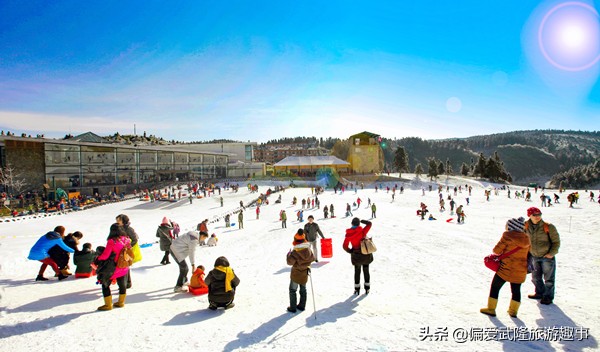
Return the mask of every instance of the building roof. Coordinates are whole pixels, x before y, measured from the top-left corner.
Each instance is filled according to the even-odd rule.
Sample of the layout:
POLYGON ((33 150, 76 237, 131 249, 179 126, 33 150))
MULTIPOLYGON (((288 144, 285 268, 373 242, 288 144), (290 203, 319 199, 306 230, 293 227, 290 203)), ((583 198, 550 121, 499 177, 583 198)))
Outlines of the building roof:
POLYGON ((91 132, 88 132, 81 134, 70 139, 72 140, 80 142, 97 143, 107 143, 107 141, 103 138, 91 132))
POLYGON ((288 156, 274 165, 274 167, 278 167, 309 166, 329 166, 338 165, 348 166, 351 164, 334 156, 288 156))
POLYGON ((364 137, 371 138, 375 138, 380 136, 380 135, 365 131, 358 133, 351 136, 348 138, 364 137))

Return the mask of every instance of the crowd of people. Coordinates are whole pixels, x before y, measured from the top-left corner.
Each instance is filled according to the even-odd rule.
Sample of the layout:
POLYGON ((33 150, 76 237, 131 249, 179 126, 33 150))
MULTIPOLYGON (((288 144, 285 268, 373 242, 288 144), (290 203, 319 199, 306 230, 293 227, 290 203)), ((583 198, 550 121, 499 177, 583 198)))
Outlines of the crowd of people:
MULTIPOLYGON (((106 244, 93 249, 91 243, 85 243, 78 249, 84 235, 78 231, 66 234, 64 226, 58 226, 41 237, 33 246, 28 258, 42 262, 35 281, 46 281, 45 270, 50 265, 59 281, 72 275, 70 264, 71 254, 76 267, 75 274, 81 277, 97 276, 98 283, 102 285, 104 304, 97 310, 110 310, 114 307, 124 307, 128 288, 132 288, 131 273, 128 265, 122 266, 120 262, 127 248, 139 248, 138 237, 127 215, 119 214, 110 228, 106 244), (111 285, 118 285, 119 299, 113 303, 111 285)), ((560 247, 560 239, 556 226, 543 220, 541 209, 531 206, 527 210, 527 219, 519 217, 509 219, 499 241, 493 249, 494 255, 507 254, 492 279, 487 305, 480 313, 495 316, 500 290, 506 282, 510 282, 512 295, 508 310, 509 316, 516 317, 521 303, 521 285, 530 271, 535 289, 528 297, 546 305, 552 304, 554 300, 556 264, 556 256, 560 247)), ((203 265, 195 266, 196 249, 201 245, 216 246, 218 239, 215 234, 210 235, 208 218, 199 223, 195 231, 188 231, 182 234, 177 223, 164 216, 156 232, 160 250, 164 253, 160 264, 165 265, 171 264, 171 258, 177 264, 179 272, 173 291, 177 293, 186 291, 186 286, 192 289, 207 289, 209 309, 233 308, 236 288, 241 283, 226 257, 222 256, 215 261, 213 269, 206 274, 203 265)), ((306 224, 295 231, 292 242, 293 248, 287 253, 287 264, 291 266, 289 290, 290 303, 287 310, 292 313, 305 310, 307 298, 306 286, 310 275, 311 263, 319 261, 318 238, 326 239, 313 215, 308 215, 306 224)), ((362 272, 362 284, 365 294, 369 293, 371 286, 369 266, 374 260, 373 253, 364 253, 361 249, 361 244, 374 224, 369 220, 353 217, 351 206, 346 203, 346 217, 352 217, 342 247, 350 256, 350 262, 354 268, 354 294, 360 294, 362 272)), ((230 215, 237 213, 238 228, 243 229, 243 216, 247 205, 241 203, 238 209, 225 215, 226 226, 230 227, 230 215)), ((319 207, 318 193, 313 190, 314 198, 302 199, 302 210, 319 207)), ((274 192, 269 191, 251 203, 257 208, 257 220, 261 204, 268 204, 268 196, 274 192)), ((462 204, 456 208, 457 222, 462 223, 465 217, 462 204)), ((417 213, 423 220, 429 211, 422 201, 417 213)), ((376 218, 376 207, 369 197, 367 207, 371 212, 371 219, 376 218)), ((279 214, 282 228, 287 228, 287 214, 283 209, 279 214)), ((328 211, 334 218, 334 205, 324 206, 324 219, 328 218, 328 211)), ((455 205, 451 189, 447 188, 451 213, 455 205)), ((440 195, 440 212, 444 211, 442 188, 438 188, 440 195)), ((258 186, 249 185, 250 192, 258 192, 258 186)), ((354 204, 358 210, 362 201, 359 197, 354 204)), ((462 187, 454 187, 453 193, 462 192, 462 187)), ((490 201, 491 190, 483 195, 490 201)), ((465 185, 465 190, 471 195, 472 188, 465 185)), ((589 199, 594 200, 593 192, 589 199)), ((276 192, 284 190, 277 187, 276 192)))

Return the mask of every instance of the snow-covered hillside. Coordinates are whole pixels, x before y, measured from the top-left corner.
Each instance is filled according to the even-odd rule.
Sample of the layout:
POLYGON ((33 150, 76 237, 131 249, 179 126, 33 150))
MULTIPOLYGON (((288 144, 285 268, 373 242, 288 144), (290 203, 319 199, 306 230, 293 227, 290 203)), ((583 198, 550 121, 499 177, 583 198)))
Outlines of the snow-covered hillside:
MULTIPOLYGON (((453 196, 458 204, 464 204, 467 216, 464 225, 445 221, 451 218, 448 202, 445 212, 438 212, 438 194, 435 188, 430 193, 427 181, 406 183, 404 194, 397 192, 394 201, 385 188, 376 192, 370 183, 362 190, 334 194, 329 188, 320 196, 321 206, 334 204, 336 219, 323 219, 322 209, 307 209, 303 216, 313 215, 326 236, 333 239, 333 257, 314 263, 308 287, 309 298, 306 311, 294 314, 287 312, 290 267, 286 266, 285 256, 292 245, 294 232, 305 224, 296 222, 295 212, 302 207, 292 205, 292 197, 313 198, 310 188, 293 188, 281 193, 283 204, 273 204, 278 194, 270 196, 270 205, 261 207, 260 219, 256 219, 254 206, 245 210, 245 229, 225 228, 223 220, 209 224, 209 231, 219 237, 219 246, 199 248, 196 261, 211 270, 216 257, 225 255, 241 281, 232 310, 207 310, 207 297, 173 292, 178 273, 176 265, 159 265, 162 255, 156 244, 143 249, 143 260, 132 267, 133 287, 127 291, 126 308, 103 312, 95 311, 102 304, 101 289, 92 278, 34 282, 40 263, 26 259, 30 249, 38 238, 58 225, 66 226, 67 232, 83 231, 83 242, 104 246, 109 228, 118 213, 127 214, 140 237, 140 243, 154 243, 157 227, 164 215, 179 223, 185 232, 206 218, 213 219, 258 197, 241 185, 239 192, 223 191, 224 207, 220 207, 217 197, 173 203, 131 200, 64 215, 0 223, 0 351, 54 351, 67 349, 77 351, 165 351, 169 350, 226 351, 389 351, 438 350, 491 351, 597 350, 600 325, 599 281, 600 205, 591 202, 583 192, 578 204, 570 210, 563 192, 560 204, 542 209, 544 219, 556 225, 561 236, 561 246, 558 258, 555 305, 545 306, 525 297, 534 290, 529 277, 522 287, 523 300, 517 319, 510 318, 506 312, 510 299, 510 286, 505 284, 500 295, 496 319, 478 312, 486 303, 493 273, 483 265, 483 257, 489 254, 501 236, 507 218, 525 216, 527 207, 540 205, 539 194, 533 194, 533 202, 508 198, 505 190, 485 201, 484 190, 494 186, 470 180, 442 178, 443 198, 447 198, 446 186, 463 185, 462 193, 453 196), (378 206, 371 233, 378 249, 371 267, 371 294, 353 296, 353 270, 349 256, 341 248, 344 235, 352 217, 345 217, 344 208, 360 197, 363 202, 359 209, 352 207, 354 216, 371 220, 368 199, 378 206), (437 221, 422 220, 415 215, 420 202, 426 202, 437 221), (529 341, 511 341, 502 334, 508 331, 535 334, 529 341), (288 229, 281 229, 279 213, 284 208, 288 214, 288 229), (470 205, 466 206, 466 183, 473 185, 470 205), (569 332, 585 334, 581 340, 569 332)), ((258 192, 264 192, 274 183, 262 182, 258 192)))

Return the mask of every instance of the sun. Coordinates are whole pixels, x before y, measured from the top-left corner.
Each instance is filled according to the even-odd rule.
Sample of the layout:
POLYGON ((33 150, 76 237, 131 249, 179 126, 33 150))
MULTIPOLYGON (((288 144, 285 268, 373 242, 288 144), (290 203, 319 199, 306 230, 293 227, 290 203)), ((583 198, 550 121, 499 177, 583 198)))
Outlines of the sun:
POLYGON ((569 23, 560 28, 559 39, 560 43, 566 50, 578 52, 585 49, 588 45, 592 44, 589 42, 591 36, 587 33, 585 28, 581 24, 575 23, 569 23))
POLYGON ((554 7, 545 14, 539 26, 538 35, 539 48, 546 60, 559 69, 570 71, 580 71, 590 68, 600 60, 600 32, 599 15, 595 8, 582 2, 565 2, 554 7))

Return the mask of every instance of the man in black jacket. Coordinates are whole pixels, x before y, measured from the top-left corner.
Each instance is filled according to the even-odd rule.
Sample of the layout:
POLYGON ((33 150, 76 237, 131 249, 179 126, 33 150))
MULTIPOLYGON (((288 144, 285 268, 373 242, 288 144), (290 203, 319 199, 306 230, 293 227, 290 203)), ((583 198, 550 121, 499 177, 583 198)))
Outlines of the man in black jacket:
POLYGON ((317 223, 314 222, 314 218, 311 214, 308 218, 308 223, 304 227, 304 233, 307 240, 310 244, 315 257, 315 262, 318 262, 317 237, 317 234, 319 234, 321 238, 325 238, 319 227, 317 223))

